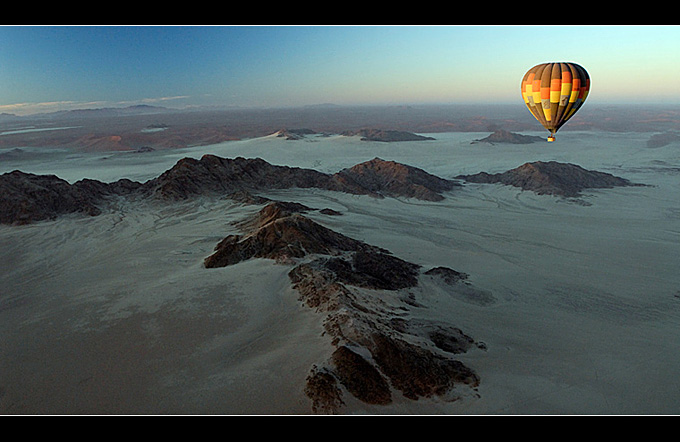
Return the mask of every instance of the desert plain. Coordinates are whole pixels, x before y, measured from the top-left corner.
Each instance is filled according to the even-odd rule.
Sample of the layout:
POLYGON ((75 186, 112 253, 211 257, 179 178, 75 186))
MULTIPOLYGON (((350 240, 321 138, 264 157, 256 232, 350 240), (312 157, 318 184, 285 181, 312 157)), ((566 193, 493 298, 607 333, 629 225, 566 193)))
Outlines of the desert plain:
MULTIPOLYGON (((559 133, 555 143, 477 143, 495 128, 460 131, 425 131, 415 124, 407 127, 432 140, 391 142, 367 141, 323 125, 318 119, 304 122, 316 132, 289 140, 276 131, 292 121, 275 120, 256 134, 237 134, 230 140, 146 149, 133 146, 116 150, 43 144, 36 140, 3 145, 0 171, 55 175, 71 184, 86 178, 109 183, 124 178, 143 183, 159 176, 185 158, 259 158, 273 165, 303 168, 331 174, 377 158, 415 167, 459 184, 434 201, 399 196, 378 197, 317 188, 268 188, 254 193, 269 200, 295 202, 313 209, 303 216, 344 236, 388 250, 393 256, 427 269, 446 267, 467 275, 466 283, 452 287, 420 272, 417 285, 399 290, 355 289, 364 306, 412 323, 446 325, 460 330, 476 344, 450 357, 473 370, 479 383, 454 385, 443 394, 412 398, 393 386, 389 403, 366 403, 342 388, 342 404, 334 412, 341 414, 635 414, 677 414, 680 410, 680 198, 680 147, 676 137, 667 143, 650 143, 662 130, 578 127, 559 133), (544 195, 503 184, 473 183, 456 177, 483 172, 500 173, 534 161, 556 161, 608 173, 643 185, 584 190, 577 196, 544 195)), ((338 345, 327 328, 328 313, 304 304, 289 275, 300 259, 251 258, 226 267, 206 268, 205 260, 226 236, 243 234, 239 224, 257 214, 265 203, 246 203, 221 195, 202 195, 174 202, 113 197, 98 216, 73 213, 22 225, 0 225, 0 414, 313 414, 312 401, 305 391, 311 369, 326 364, 338 345)), ((514 127, 524 135, 545 136, 538 128, 514 127)), ((169 130, 146 121, 140 130, 169 130)), ((57 131, 64 135, 79 123, 68 123, 57 131)))

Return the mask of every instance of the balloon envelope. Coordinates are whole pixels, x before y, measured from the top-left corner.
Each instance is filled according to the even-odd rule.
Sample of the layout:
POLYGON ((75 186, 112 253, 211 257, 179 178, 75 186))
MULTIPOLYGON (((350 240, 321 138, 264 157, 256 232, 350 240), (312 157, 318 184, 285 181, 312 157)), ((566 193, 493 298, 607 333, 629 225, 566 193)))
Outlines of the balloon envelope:
POLYGON ((522 96, 526 105, 536 119, 551 133, 549 141, 553 141, 555 133, 568 121, 583 104, 590 90, 590 77, 586 70, 578 64, 566 62, 557 62, 538 64, 529 70, 523 77, 521 87, 522 96))

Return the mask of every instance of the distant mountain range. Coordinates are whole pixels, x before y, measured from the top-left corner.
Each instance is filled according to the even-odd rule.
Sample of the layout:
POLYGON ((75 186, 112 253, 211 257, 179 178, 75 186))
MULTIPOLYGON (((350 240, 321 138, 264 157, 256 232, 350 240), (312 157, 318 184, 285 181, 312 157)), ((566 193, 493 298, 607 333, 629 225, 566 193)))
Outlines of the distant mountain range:
MULTIPOLYGON (((544 131, 523 106, 502 105, 348 106, 321 104, 323 105, 279 108, 199 107, 188 109, 177 109, 148 105, 138 105, 121 108, 107 107, 96 109, 81 109, 23 116, 0 114, 0 148, 31 147, 55 147, 85 150, 137 150, 144 147, 163 149, 220 143, 225 141, 267 136, 286 127, 304 127, 320 134, 354 134, 371 141, 408 141, 422 139, 423 135, 447 132, 461 132, 492 133, 489 137, 474 141, 492 143, 522 143, 534 140, 515 133, 527 131, 538 132, 544 131), (167 130, 149 131, 144 129, 161 122, 167 130), (28 127, 34 128, 33 133, 20 130, 28 127), (68 130, 51 130, 60 127, 68 130), (513 138, 507 136, 515 131, 513 138)), ((669 106, 612 106, 608 107, 586 106, 560 131, 579 131, 642 132, 663 134, 650 139, 650 147, 677 142, 676 138, 665 134, 680 131, 680 108, 669 106)), ((289 139, 297 139, 305 134, 288 132, 289 139)))
MULTIPOLYGON (((172 108, 141 104, 124 107, 115 107, 85 108, 35 113, 22 116, 11 113, 0 113, 0 122, 9 120, 28 119, 81 117, 101 117, 135 115, 143 115, 169 113, 201 112, 205 111, 209 112, 230 110, 247 109, 239 106, 196 106, 181 108, 172 108)), ((302 109, 320 110, 337 108, 341 106, 330 103, 301 106, 302 109)))
POLYGON ((104 117, 130 115, 141 115, 162 113, 173 112, 177 112, 177 110, 164 107, 147 105, 142 104, 119 108, 113 107, 76 109, 51 112, 31 115, 30 117, 33 118, 40 116, 46 118, 69 117, 104 117))

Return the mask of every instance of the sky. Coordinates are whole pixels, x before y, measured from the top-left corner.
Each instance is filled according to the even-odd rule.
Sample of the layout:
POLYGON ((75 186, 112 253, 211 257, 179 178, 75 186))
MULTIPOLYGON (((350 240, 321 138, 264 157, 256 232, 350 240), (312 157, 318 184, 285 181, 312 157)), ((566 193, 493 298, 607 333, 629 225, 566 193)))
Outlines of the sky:
POLYGON ((539 62, 574 61, 588 70, 592 81, 589 102, 610 103, 680 103, 680 26, 339 26, 238 26, 0 26, 0 111, 19 115, 77 108, 121 107, 142 104, 181 108, 192 106, 295 106, 331 103, 340 105, 494 103, 521 103, 520 82, 525 72, 539 62))

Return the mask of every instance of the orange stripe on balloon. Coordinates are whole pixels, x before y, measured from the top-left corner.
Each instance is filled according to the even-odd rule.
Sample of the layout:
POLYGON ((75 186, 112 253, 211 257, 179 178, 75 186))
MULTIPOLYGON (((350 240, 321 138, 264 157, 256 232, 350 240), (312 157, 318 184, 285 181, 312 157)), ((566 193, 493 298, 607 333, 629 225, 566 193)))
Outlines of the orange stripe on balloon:
POLYGON ((566 70, 567 71, 562 71, 562 82, 565 83, 571 83, 572 81, 572 75, 570 71, 566 70))

